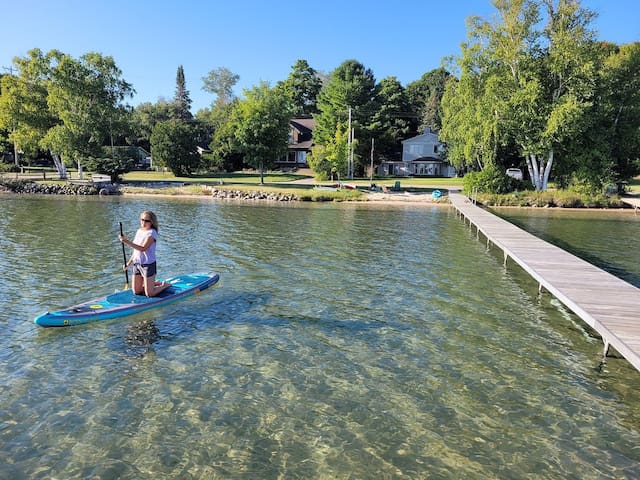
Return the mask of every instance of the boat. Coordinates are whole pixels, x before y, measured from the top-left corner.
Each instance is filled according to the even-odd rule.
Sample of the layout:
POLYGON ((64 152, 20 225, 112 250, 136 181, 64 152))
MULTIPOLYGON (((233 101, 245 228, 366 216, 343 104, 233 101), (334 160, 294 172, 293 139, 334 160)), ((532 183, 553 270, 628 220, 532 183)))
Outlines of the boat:
POLYGON ((147 297, 143 295, 135 295, 131 289, 124 290, 92 300, 61 310, 43 313, 35 318, 34 323, 44 327, 58 327, 78 325, 103 320, 113 319, 135 314, 172 303, 176 301, 196 294, 219 282, 219 275, 215 273, 195 273, 172 277, 165 280, 170 286, 155 297, 147 297))

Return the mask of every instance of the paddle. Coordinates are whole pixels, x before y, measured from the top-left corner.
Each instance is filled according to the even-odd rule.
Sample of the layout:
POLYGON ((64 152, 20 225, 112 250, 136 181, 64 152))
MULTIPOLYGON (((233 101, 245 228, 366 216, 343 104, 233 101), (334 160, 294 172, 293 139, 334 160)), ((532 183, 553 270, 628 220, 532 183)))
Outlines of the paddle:
MULTIPOLYGON (((128 268, 123 269, 125 273, 126 283, 124 289, 127 290, 129 289, 129 285, 128 268)), ((125 266, 127 264, 127 260, 126 256, 125 247, 124 243, 121 243, 122 247, 122 251, 124 263, 125 266)), ((120 234, 123 235, 123 231, 122 222, 119 222, 120 230, 120 234)))

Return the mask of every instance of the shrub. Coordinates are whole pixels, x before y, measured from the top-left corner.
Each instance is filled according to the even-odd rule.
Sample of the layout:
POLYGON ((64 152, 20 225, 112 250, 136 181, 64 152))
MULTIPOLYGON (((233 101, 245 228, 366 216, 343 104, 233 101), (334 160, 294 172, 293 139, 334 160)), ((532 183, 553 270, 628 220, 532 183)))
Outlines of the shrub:
POLYGON ((469 193, 475 190, 481 193, 490 193, 503 194, 511 192, 523 187, 523 182, 514 179, 506 175, 504 171, 496 165, 490 164, 480 171, 468 173, 463 179, 463 187, 465 192, 469 193))

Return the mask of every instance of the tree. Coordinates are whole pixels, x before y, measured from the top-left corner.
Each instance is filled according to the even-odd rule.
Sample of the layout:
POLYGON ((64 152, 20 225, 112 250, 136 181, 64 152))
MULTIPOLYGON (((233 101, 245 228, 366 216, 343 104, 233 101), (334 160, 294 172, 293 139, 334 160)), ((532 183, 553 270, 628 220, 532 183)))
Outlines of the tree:
POLYGON ((240 77, 223 66, 209 72, 207 76, 202 78, 204 85, 202 89, 216 95, 216 100, 214 106, 220 107, 228 104, 234 99, 233 89, 240 77))
POLYGON ((191 101, 188 90, 186 88, 186 84, 182 65, 180 65, 177 70, 176 79, 176 87, 175 96, 173 102, 173 114, 179 121, 188 122, 192 120, 193 116, 190 111, 191 101))
POLYGON ((317 97, 322 87, 322 80, 316 71, 310 67, 306 60, 299 59, 293 66, 288 78, 282 83, 282 87, 289 97, 293 107, 293 116, 300 117, 309 117, 318 111, 316 104, 317 97))
POLYGON ((77 162, 79 174, 82 174, 81 159, 88 157, 99 157, 102 147, 113 134, 114 122, 123 112, 122 101, 133 93, 132 87, 121 78, 121 72, 117 67, 112 57, 105 57, 97 53, 86 53, 77 60, 56 50, 49 53, 51 61, 51 77, 48 86, 48 106, 59 120, 58 124, 48 130, 42 143, 54 152, 77 162))
POLYGON ((289 124, 291 117, 291 108, 287 97, 277 88, 270 88, 267 83, 261 81, 260 85, 244 92, 246 98, 238 103, 238 122, 235 135, 239 148, 244 155, 245 162, 255 168, 260 170, 261 183, 264 183, 264 170, 272 167, 277 160, 286 154, 289 135, 289 124))
POLYGON ((209 146, 212 152, 211 156, 213 159, 211 167, 215 169, 222 169, 226 171, 233 171, 240 170, 243 165, 243 155, 235 134, 240 124, 239 99, 235 99, 230 103, 223 106, 218 106, 211 110, 207 120, 208 125, 213 129, 213 134, 211 142, 209 146))
POLYGON ((308 160, 310 166, 319 180, 323 180, 334 177, 337 174, 338 179, 345 178, 347 174, 348 154, 349 145, 348 142, 348 126, 339 124, 336 129, 335 137, 326 145, 315 145, 312 149, 311 155, 309 155, 308 160))
POLYGON ((155 104, 148 102, 143 102, 133 109, 132 118, 133 129, 135 137, 132 142, 150 152, 150 139, 155 125, 160 122, 166 121, 172 118, 172 104, 164 100, 158 100, 155 104))
POLYGON ((8 132, 8 140, 15 148, 16 164, 18 160, 18 149, 28 155, 35 156, 38 152, 42 140, 48 130, 57 123, 57 119, 50 111, 47 104, 48 86, 50 77, 49 58, 38 49, 29 50, 26 58, 15 57, 13 61, 17 75, 4 75, 0 80, 0 129, 8 132))
POLYGON ((430 71, 424 74, 420 79, 408 84, 406 88, 407 95, 410 103, 413 107, 418 121, 418 130, 421 131, 428 127, 439 132, 442 124, 441 119, 442 114, 441 109, 441 103, 445 90, 446 83, 451 75, 447 70, 441 67, 430 71))
POLYGON ((327 145, 335 136, 339 124, 344 125, 348 124, 349 111, 351 110, 351 126, 360 142, 355 155, 355 167, 361 175, 364 171, 364 164, 358 161, 363 158, 368 158, 367 152, 372 136, 370 129, 371 116, 377 111, 376 101, 377 87, 372 71, 355 60, 346 60, 331 75, 329 82, 319 93, 317 104, 319 113, 313 117, 316 119, 316 127, 314 131, 314 140, 316 144, 327 145))
POLYGON ((192 126, 177 119, 171 119, 166 121, 160 122, 155 125, 151 137, 151 152, 155 162, 170 169, 177 176, 188 176, 200 166, 200 157, 197 151, 197 147, 192 126))
POLYGON ((591 49, 593 33, 587 28, 594 14, 581 7, 578 0, 493 0, 499 15, 492 22, 473 17, 469 24, 469 41, 463 44, 462 56, 458 62, 461 71, 459 85, 448 82, 443 105, 443 138, 446 142, 463 141, 464 147, 450 145, 454 157, 472 154, 487 161, 494 162, 500 146, 513 140, 526 160, 530 177, 537 190, 546 190, 557 151, 578 137, 586 126, 585 117, 593 99, 594 62, 591 49), (542 18, 540 11, 544 6, 547 22, 541 32, 535 28, 542 18), (471 127, 468 118, 473 118, 477 125, 470 135, 464 131, 471 127))
POLYGON ((640 173, 640 137, 638 133, 640 129, 640 41, 629 44, 617 47, 605 58, 602 68, 598 69, 601 78, 598 100, 595 104, 599 110, 590 116, 605 133, 605 151, 612 164, 612 181, 627 181, 640 173))
POLYGON ((401 141, 409 137, 412 132, 413 117, 406 92, 396 77, 390 77, 380 80, 377 102, 379 107, 373 116, 369 127, 375 139, 375 148, 379 156, 388 159, 397 159, 401 146, 401 141))

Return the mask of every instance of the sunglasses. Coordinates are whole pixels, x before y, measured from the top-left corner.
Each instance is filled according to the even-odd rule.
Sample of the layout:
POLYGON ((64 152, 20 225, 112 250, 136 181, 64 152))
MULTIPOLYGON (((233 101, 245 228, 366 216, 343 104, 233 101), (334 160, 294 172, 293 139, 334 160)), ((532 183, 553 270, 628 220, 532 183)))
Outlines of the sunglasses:
POLYGON ((151 220, 149 219, 140 218, 140 221, 143 222, 147 223, 148 221, 150 224, 151 220))

